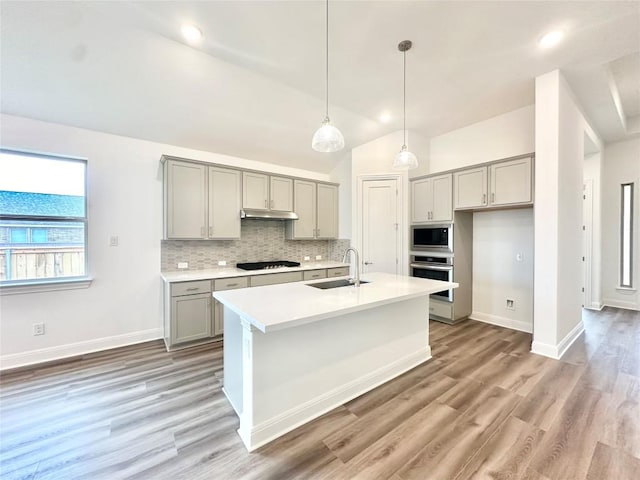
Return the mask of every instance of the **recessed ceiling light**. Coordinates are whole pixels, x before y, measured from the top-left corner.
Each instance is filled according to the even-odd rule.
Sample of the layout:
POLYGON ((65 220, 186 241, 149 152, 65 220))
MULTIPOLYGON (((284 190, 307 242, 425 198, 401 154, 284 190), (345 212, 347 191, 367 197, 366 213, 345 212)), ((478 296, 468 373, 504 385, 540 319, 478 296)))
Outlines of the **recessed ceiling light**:
POLYGON ((186 24, 181 27, 181 32, 187 43, 191 44, 195 44, 199 43, 203 36, 202 32, 199 28, 194 25, 190 24, 186 24))
POLYGON ((378 120, 382 123, 388 123, 391 119, 391 114, 388 112, 384 112, 379 115, 378 120))
POLYGON ((540 38, 539 42, 539 46, 543 48, 550 48, 555 46, 560 43, 564 36, 564 31, 559 30, 549 32, 540 38))

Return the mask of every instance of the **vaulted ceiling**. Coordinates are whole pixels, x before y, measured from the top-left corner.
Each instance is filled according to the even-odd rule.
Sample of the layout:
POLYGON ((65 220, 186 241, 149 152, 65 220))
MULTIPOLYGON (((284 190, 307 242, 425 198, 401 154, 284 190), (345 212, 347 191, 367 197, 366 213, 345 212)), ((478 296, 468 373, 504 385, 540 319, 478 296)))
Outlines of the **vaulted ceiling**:
POLYGON ((347 151, 322 155, 311 150, 310 140, 324 113, 324 1, 98 2, 1 2, 1 112, 139 138, 328 173, 350 148, 402 128, 402 54, 396 49, 399 41, 410 38, 415 46, 407 54, 407 126, 428 138, 533 103, 535 77, 559 67, 564 72, 589 117, 607 142, 634 136, 640 78, 640 2, 568 1, 513 2, 335 1, 330 2, 330 116, 346 137, 347 151), (182 23, 195 23, 205 34, 200 46, 188 46, 179 33, 182 23), (540 50, 537 39, 552 28, 566 31, 565 40, 554 49, 540 50), (383 111, 391 116, 386 124, 378 119, 383 111))

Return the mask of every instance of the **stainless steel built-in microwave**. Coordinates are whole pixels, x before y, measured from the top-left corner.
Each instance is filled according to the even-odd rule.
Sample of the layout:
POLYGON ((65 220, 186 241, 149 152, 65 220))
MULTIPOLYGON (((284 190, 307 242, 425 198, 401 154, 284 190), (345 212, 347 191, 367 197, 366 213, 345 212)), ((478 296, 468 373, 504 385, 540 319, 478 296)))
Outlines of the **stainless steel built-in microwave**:
POLYGON ((433 225, 415 225, 411 227, 411 250, 429 250, 453 252, 453 224, 437 224, 433 225))

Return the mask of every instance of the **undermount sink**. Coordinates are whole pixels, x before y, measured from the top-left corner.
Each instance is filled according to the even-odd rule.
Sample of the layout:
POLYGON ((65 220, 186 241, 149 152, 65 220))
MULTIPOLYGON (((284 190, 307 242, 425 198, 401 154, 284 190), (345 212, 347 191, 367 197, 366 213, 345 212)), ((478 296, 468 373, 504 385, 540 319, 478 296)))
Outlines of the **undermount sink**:
MULTIPOLYGON (((341 279, 337 280, 333 280, 310 284, 306 285, 320 289, 329 289, 348 286, 353 286, 356 284, 352 281, 347 279, 341 279)), ((365 284, 370 282, 361 280, 359 284, 365 284)))

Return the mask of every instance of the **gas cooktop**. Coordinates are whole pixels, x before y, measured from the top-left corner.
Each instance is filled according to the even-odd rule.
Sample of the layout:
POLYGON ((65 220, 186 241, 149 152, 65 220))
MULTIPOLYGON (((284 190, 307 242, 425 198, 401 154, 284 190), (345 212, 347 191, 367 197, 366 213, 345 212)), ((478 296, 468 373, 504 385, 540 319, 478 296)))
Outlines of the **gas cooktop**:
POLYGON ((265 262, 237 263, 237 268, 244 270, 249 270, 272 269, 284 267, 295 267, 300 266, 300 262, 284 261, 269 261, 265 262))

